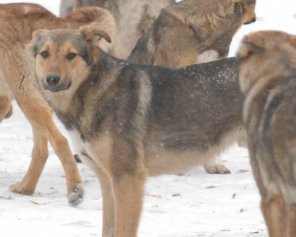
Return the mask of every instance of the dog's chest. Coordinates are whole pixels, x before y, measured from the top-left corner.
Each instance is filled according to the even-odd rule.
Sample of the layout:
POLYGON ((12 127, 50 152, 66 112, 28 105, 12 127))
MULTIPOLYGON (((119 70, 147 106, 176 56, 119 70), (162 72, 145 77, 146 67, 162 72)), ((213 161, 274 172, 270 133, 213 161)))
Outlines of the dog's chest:
POLYGON ((78 130, 74 129, 75 130, 68 130, 73 148, 74 150, 79 156, 85 164, 89 166, 89 168, 90 168, 95 171, 99 166, 101 168, 99 169, 104 169, 108 166, 109 166, 111 158, 112 141, 111 136, 107 133, 100 135, 99 138, 88 141, 83 140, 81 135, 78 130))

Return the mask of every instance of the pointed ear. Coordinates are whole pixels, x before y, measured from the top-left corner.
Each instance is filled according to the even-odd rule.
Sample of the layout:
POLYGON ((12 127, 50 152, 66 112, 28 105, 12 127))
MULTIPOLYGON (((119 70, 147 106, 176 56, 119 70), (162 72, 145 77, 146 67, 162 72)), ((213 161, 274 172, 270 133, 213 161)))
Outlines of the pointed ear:
POLYGON ((251 55, 255 53, 259 53, 264 51, 264 39, 261 35, 260 33, 255 33, 245 36, 241 43, 241 44, 237 53, 237 57, 241 60, 248 58, 251 55))
POLYGON ((244 11, 244 8, 242 0, 237 0, 235 1, 234 2, 234 14, 237 14, 239 16, 243 15, 244 11))
POLYGON ((48 30, 40 29, 42 30, 37 30, 32 33, 32 39, 31 41, 27 46, 30 52, 31 51, 33 54, 35 58, 37 51, 36 53, 37 46, 38 45, 36 45, 41 36, 45 34, 45 33, 49 31, 48 30))
POLYGON ((99 47, 102 39, 104 39, 109 43, 111 43, 111 39, 109 35, 104 31, 101 30, 94 26, 88 25, 87 26, 83 26, 79 28, 80 31, 86 41, 91 43, 91 44, 99 47))

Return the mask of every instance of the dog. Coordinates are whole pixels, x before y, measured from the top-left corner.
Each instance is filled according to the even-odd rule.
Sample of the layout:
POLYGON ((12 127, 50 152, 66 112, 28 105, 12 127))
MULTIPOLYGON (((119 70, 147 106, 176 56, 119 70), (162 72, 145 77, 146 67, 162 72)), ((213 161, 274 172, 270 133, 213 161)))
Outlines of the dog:
MULTIPOLYGON (((92 23, 97 25, 108 32, 110 37, 114 37, 116 32, 116 27, 114 18, 107 10, 100 8, 93 7, 80 9, 62 18, 57 17, 47 10, 36 4, 0 4, 0 76, 1 88, 0 92, 5 92, 0 95, 1 100, 0 113, 0 121, 11 114, 11 100, 14 97, 32 127, 34 143, 32 154, 32 159, 28 170, 23 179, 10 187, 11 191, 23 194, 32 194, 35 190, 39 178, 46 162, 48 155, 48 141, 49 141, 60 160, 64 169, 67 182, 68 200, 69 204, 74 206, 78 204, 82 201, 84 192, 83 183, 80 176, 68 142, 53 122, 51 109, 41 94, 34 78, 34 59, 31 54, 27 54, 26 44, 31 41, 32 32, 38 29, 49 28, 47 29, 78 27, 92 23)), ((101 42, 104 49, 110 44, 106 41, 101 42)))
POLYGON ((238 85, 238 62, 236 58, 225 59, 204 64, 195 65, 180 69, 172 69, 161 67, 133 64, 113 57, 99 49, 98 44, 102 38, 108 39, 108 33, 86 25, 78 30, 40 30, 33 33, 32 42, 30 47, 35 57, 35 67, 36 77, 42 93, 70 134, 80 157, 97 175, 101 185, 103 200, 103 236, 126 237, 136 237, 142 207, 144 186, 147 177, 167 173, 177 173, 204 162, 220 152, 235 140, 238 134, 243 134, 242 109, 243 98, 238 85))
POLYGON ((242 24, 248 24, 256 21, 255 8, 256 0, 184 0, 163 9, 150 30, 139 39, 127 61, 143 64, 158 65, 169 67, 181 67, 203 62, 224 58, 228 55, 229 47, 233 36, 242 24))
POLYGON ((295 206, 296 202, 296 181, 295 160, 296 152, 294 147, 296 139, 296 124, 295 120, 296 110, 296 100, 295 96, 296 86, 296 37, 283 32, 275 31, 260 31, 248 35, 243 39, 237 54, 241 62, 240 71, 240 87, 245 96, 243 111, 243 117, 247 132, 249 151, 254 176, 261 195, 261 208, 268 228, 269 236, 274 237, 296 237, 296 210, 295 206))
MULTIPOLYGON (((181 67, 190 65, 196 63, 201 63, 223 58, 227 56, 230 44, 233 36, 242 24, 250 24, 256 20, 255 8, 256 0, 211 0, 207 1, 199 0, 184 0, 163 9, 150 30, 139 39, 128 60, 133 63, 158 65, 170 67, 181 67)), ((206 172, 212 174, 227 174, 231 171, 214 156, 212 160, 207 161, 204 165, 206 172)))
POLYGON ((124 1, 114 0, 62 0, 60 6, 60 14, 63 16, 70 12, 69 11, 77 9, 83 6, 88 6, 97 5, 105 8, 111 11, 115 18, 117 23, 117 36, 109 52, 114 56, 118 58, 125 59, 129 56, 135 45, 137 41, 142 35, 145 32, 151 27, 154 21, 158 16, 162 8, 166 7, 175 3, 175 0, 128 0, 124 1))

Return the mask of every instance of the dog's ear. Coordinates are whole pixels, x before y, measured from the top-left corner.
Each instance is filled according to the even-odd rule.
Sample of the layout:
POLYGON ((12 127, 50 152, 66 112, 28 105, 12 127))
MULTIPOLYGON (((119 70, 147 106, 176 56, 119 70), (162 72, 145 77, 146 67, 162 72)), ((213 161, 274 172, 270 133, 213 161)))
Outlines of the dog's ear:
POLYGON ((41 30, 37 30, 32 33, 32 39, 30 43, 29 43, 27 47, 28 47, 29 51, 31 51, 33 53, 34 57, 36 56, 37 52, 36 53, 37 49, 37 43, 41 36, 45 34, 45 33, 49 31, 48 30, 42 29, 41 30))
POLYGON ((101 30, 96 27, 91 25, 86 25, 88 26, 83 26, 79 29, 83 36, 85 40, 93 45, 93 46, 100 47, 101 41, 103 39, 104 39, 109 43, 111 43, 111 39, 109 35, 105 31, 101 30))
POLYGON ((244 37, 237 53, 237 57, 241 60, 248 58, 251 55, 255 53, 259 53, 264 51, 264 39, 260 33, 253 33, 255 34, 251 34, 244 37))
POLYGON ((234 3, 234 14, 235 14, 239 16, 243 15, 244 11, 244 7, 243 2, 242 0, 235 0, 234 3))

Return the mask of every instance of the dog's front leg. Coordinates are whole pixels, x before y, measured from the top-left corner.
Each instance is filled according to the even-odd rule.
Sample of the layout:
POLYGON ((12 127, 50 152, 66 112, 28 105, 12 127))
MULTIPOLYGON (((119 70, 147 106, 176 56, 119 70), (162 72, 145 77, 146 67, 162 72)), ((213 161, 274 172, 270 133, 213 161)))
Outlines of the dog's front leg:
POLYGON ((114 202, 111 181, 108 176, 104 171, 99 168, 97 168, 95 172, 99 180, 102 194, 103 204, 103 220, 102 237, 113 237, 114 235, 114 202))
MULTIPOLYGON (((261 204, 262 211, 268 228, 268 230, 270 237, 290 237, 290 235, 285 234, 287 230, 288 214, 286 208, 285 202, 283 198, 280 194, 267 194, 262 197, 261 204)), ((295 225, 295 223, 292 224, 295 225)))
POLYGON ((134 173, 127 173, 123 174, 120 178, 116 178, 113 182, 114 195, 115 211, 115 228, 114 237, 136 237, 142 208, 143 197, 144 193, 144 186, 146 178, 145 171, 138 169, 132 172, 134 173))

